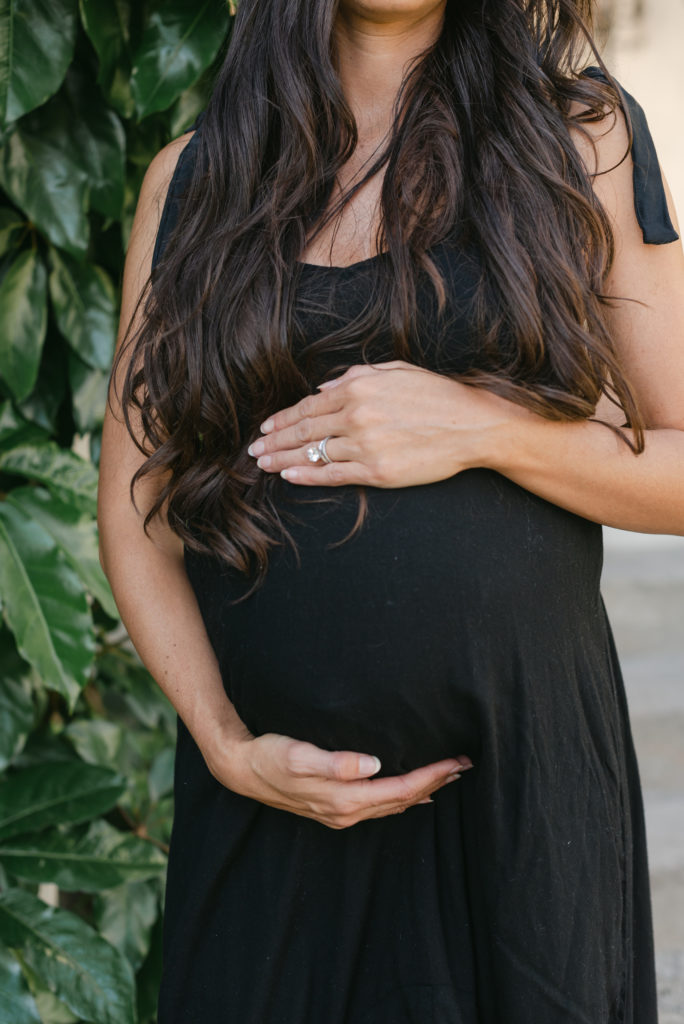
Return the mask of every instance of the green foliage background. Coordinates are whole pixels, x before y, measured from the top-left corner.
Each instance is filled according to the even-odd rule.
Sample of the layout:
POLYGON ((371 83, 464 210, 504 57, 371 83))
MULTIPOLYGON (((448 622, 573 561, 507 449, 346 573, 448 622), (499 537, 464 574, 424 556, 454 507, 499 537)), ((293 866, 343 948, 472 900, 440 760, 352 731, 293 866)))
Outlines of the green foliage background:
POLYGON ((212 73, 230 28, 230 11, 224 0, 0 0, 0 608, 0 1024, 147 1023, 154 1021, 160 969, 163 886, 171 822, 175 711, 138 661, 126 637, 98 559, 95 514, 99 441, 114 342, 124 253, 142 177, 153 155, 192 122, 204 105, 212 73))

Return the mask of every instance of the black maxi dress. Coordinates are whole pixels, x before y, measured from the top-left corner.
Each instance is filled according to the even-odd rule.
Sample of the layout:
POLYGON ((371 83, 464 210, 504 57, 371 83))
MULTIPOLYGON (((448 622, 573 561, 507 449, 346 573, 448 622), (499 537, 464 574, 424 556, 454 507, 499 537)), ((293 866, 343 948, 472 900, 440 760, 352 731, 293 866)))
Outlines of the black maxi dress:
MULTIPOLYGON (((332 748, 379 755, 382 775, 394 775, 447 756, 468 753, 476 767, 435 793, 433 803, 339 830, 236 794, 215 781, 181 718, 177 723, 175 807, 167 880, 159 1024, 657 1024, 654 959, 646 842, 640 784, 619 663, 599 590, 602 561, 602 527, 543 500, 492 471, 477 468, 428 485, 396 489, 368 488, 369 516, 360 532, 340 545, 356 519, 356 488, 337 488, 335 502, 303 504, 303 499, 331 497, 331 489, 282 483, 281 501, 298 519, 292 530, 301 562, 286 544, 273 555, 264 587, 242 603, 230 604, 248 585, 238 574, 185 548, 186 565, 228 693, 242 719, 255 734, 274 731, 332 748)), ((298 265, 299 357, 316 385, 331 367, 313 344, 337 320, 358 314, 385 259, 383 254, 344 268, 298 265)), ((450 285, 450 322, 437 324, 428 288, 422 296, 424 364, 442 372, 464 369, 480 355, 467 312, 477 266, 473 252, 445 240, 433 253, 450 285)), ((675 241, 651 135, 639 106, 628 96, 634 122, 635 206, 646 243, 675 241)), ((155 263, 172 229, 202 129, 185 148, 173 180, 156 243, 155 263)), ((379 347, 377 361, 394 357, 379 347)))

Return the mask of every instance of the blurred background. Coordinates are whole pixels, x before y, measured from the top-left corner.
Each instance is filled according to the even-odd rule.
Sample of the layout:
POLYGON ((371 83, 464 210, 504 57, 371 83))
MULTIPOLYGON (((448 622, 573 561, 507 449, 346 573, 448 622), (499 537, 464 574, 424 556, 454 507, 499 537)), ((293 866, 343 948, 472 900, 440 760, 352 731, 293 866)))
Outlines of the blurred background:
MULTIPOLYGON (((605 529, 605 560, 603 592, 619 650, 626 683, 633 733, 639 761, 646 809, 659 983, 660 1024, 684 1024, 684 538, 649 536, 605 529)), ((673 193, 680 224, 684 228, 684 62, 677 48, 684 37, 684 0, 614 0, 601 8, 602 56, 617 78, 645 109, 662 168, 673 193)))
MULTIPOLYGON (((132 651, 98 562, 95 518, 99 441, 117 320, 121 269, 142 175, 157 150, 188 127, 203 107, 231 24, 232 4, 222 0, 14 0, 0 5, 0 608, 0 1024, 153 1024, 160 976, 164 878, 172 818, 175 712, 132 651)), ((684 539, 606 531, 603 591, 622 660, 646 804, 656 934, 661 1024, 684 1024, 684 539)), ((597 37, 606 63, 644 108, 684 227, 684 60, 684 0, 601 0, 597 37)))

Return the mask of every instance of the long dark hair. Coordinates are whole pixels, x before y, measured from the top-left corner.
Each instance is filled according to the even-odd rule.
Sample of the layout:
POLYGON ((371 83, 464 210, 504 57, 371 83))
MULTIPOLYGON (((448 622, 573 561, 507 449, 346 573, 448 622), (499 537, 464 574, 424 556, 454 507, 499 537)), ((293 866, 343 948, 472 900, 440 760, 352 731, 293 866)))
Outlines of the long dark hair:
POLYGON ((144 436, 137 444, 148 457, 132 479, 131 491, 144 473, 162 472, 165 482, 144 523, 161 513, 190 549, 216 555, 241 572, 263 579, 269 549, 287 534, 273 493, 281 478, 261 471, 245 450, 267 415, 314 390, 291 354, 293 291, 305 246, 362 184, 385 164, 377 251, 386 251, 387 271, 365 315, 319 343, 338 353, 356 351, 389 325, 395 358, 410 360, 418 273, 427 272, 443 308, 444 284, 429 250, 455 228, 481 253, 481 275, 472 305, 484 362, 460 377, 521 404, 550 419, 589 419, 603 393, 621 407, 635 434, 634 451, 643 449, 643 427, 634 394, 620 367, 604 316, 602 286, 615 254, 611 228, 568 131, 568 124, 600 120, 622 106, 631 132, 628 112, 590 37, 591 0, 447 0, 440 37, 411 67, 399 92, 389 142, 362 179, 330 208, 328 204, 338 172, 357 145, 357 129, 334 66, 333 29, 338 0, 240 0, 226 56, 202 124, 192 176, 172 238, 142 297, 142 324, 118 352, 130 354, 120 397, 130 433, 132 409, 138 413, 144 436), (588 47, 605 73, 605 82, 579 73, 588 47), (570 117, 571 101, 579 101, 582 113, 570 117))

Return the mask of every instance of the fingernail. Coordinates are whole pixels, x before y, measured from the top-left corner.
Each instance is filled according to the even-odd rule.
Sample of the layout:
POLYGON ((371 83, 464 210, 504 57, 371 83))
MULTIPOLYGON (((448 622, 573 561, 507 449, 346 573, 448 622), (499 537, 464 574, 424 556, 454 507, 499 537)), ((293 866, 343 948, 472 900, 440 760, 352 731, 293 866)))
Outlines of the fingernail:
POLYGON ((273 419, 269 418, 261 424, 260 429, 262 433, 266 433, 273 429, 273 419))
POLYGON ((422 804, 429 803, 434 803, 433 799, 430 797, 428 797, 424 799, 417 802, 418 803, 422 804))
POLYGON ((257 459, 257 465, 261 468, 265 468, 269 466, 272 461, 272 457, 268 455, 264 455, 257 459))
POLYGON ((453 772, 449 774, 446 778, 446 782, 448 783, 449 782, 454 781, 459 778, 460 778, 460 772, 456 771, 458 772, 453 772))
POLYGON ((280 476, 287 480, 294 480, 298 477, 298 472, 296 468, 292 467, 293 468, 284 469, 280 472, 280 476))
POLYGON ((381 766, 380 760, 375 755, 361 755, 359 759, 359 772, 364 775, 373 774, 380 770, 381 766))
POLYGON ((254 456, 258 456, 262 454, 264 450, 265 446, 263 441, 258 440, 249 445, 247 450, 250 455, 254 456))
POLYGON ((461 769, 461 771, 466 771, 470 769, 475 767, 474 764, 470 763, 472 764, 464 764, 461 769))

